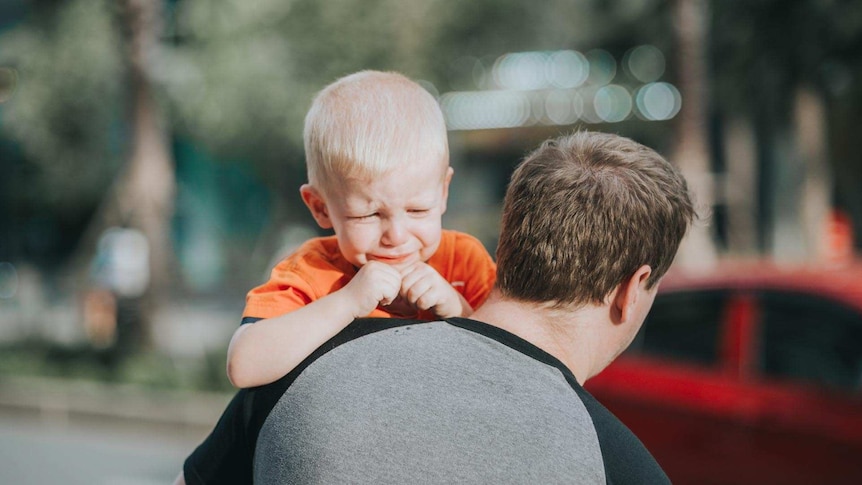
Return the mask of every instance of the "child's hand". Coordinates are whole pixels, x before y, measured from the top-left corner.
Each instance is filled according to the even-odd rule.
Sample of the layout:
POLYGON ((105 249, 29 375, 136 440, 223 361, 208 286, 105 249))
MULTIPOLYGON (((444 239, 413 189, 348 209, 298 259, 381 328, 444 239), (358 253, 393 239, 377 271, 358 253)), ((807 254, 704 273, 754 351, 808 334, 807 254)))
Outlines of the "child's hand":
POLYGON ((469 316, 473 310, 463 297, 434 269, 429 264, 419 262, 402 270, 401 295, 412 304, 422 310, 432 310, 440 319, 454 316, 469 316))
POLYGON ((401 288, 402 276, 400 272, 392 266, 375 261, 370 261, 361 267, 357 273, 343 289, 349 296, 355 305, 353 313, 355 318, 365 317, 379 305, 387 305, 396 299, 401 288))

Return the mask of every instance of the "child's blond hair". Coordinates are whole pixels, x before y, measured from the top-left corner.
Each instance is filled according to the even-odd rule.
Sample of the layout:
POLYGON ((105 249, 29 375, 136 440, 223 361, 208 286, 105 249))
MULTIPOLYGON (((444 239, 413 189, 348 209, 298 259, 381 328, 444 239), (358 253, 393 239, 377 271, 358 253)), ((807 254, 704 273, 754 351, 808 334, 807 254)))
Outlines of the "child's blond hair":
POLYGON ((305 118, 304 142, 309 183, 323 191, 335 180, 345 177, 361 177, 379 175, 402 165, 420 160, 439 159, 444 166, 448 166, 448 143, 445 123, 441 109, 434 97, 417 83, 398 73, 366 70, 342 77, 325 88, 316 96, 305 118))

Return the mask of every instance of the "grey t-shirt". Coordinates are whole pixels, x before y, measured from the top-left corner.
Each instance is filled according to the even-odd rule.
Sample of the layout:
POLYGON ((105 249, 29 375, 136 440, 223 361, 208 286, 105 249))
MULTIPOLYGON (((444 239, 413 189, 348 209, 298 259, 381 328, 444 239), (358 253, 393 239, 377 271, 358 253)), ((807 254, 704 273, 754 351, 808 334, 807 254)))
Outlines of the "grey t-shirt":
POLYGON ((557 359, 514 335, 474 320, 458 319, 436 322, 389 320, 358 320, 285 378, 269 386, 241 392, 226 412, 215 431, 187 460, 185 468, 187 483, 216 483, 231 475, 230 483, 247 482, 252 475, 258 484, 309 483, 667 483, 667 478, 640 442, 577 383, 572 375, 557 359), (217 472, 227 465, 241 465, 242 471, 217 472))

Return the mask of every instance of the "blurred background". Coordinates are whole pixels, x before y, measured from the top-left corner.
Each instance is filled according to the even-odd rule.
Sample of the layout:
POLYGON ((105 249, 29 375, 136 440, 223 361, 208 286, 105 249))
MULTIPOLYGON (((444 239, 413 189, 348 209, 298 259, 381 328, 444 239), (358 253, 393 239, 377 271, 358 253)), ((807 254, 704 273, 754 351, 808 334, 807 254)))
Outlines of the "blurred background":
MULTIPOLYGON (((675 265, 681 270, 708 272, 730 261, 749 260, 826 271, 854 266, 862 233, 862 3, 848 0, 549 0, 538 2, 507 0, 1 0, 0 5, 0 443, 0 483, 165 483, 172 479, 188 452, 212 427, 232 392, 223 370, 228 339, 239 322, 246 291, 264 281, 273 264, 303 240, 319 233, 297 193, 305 178, 301 133, 303 117, 315 92, 338 77, 362 69, 395 70, 419 81, 439 99, 450 129, 451 161, 455 172, 444 226, 476 234, 493 254, 505 184, 516 162, 545 138, 582 128, 619 133, 657 149, 683 171, 695 191, 702 218, 685 242, 675 265)), ((861 405, 858 386, 846 393, 857 418, 861 405)), ((862 378, 862 343, 849 352, 862 378)))

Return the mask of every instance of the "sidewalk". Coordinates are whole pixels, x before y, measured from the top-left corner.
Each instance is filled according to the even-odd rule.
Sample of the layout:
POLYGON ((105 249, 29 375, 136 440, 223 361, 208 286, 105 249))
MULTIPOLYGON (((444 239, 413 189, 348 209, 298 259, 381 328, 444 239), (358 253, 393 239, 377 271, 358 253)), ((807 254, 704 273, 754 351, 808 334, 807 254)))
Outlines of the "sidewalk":
MULTIPOLYGON (((136 385, 42 377, 19 377, 0 374, 0 413, 57 424, 78 422, 89 425, 100 421, 115 424, 143 425, 162 430, 173 428, 198 433, 211 430, 234 393, 198 392, 149 388, 136 385)), ((170 302, 157 314, 152 327, 155 349, 173 359, 203 359, 212 352, 223 352, 238 323, 239 310, 232 310, 236 302, 208 300, 170 302)), ((74 301, 70 300, 41 308, 41 313, 29 315, 20 307, 0 308, 0 342, 12 342, 32 338, 41 338, 59 345, 73 345, 85 341, 82 324, 77 320, 78 311, 74 301)))
POLYGON ((176 430, 183 429, 196 433, 207 432, 212 429, 233 395, 229 393, 212 393, 157 390, 122 384, 114 385, 89 381, 76 381, 42 378, 20 378, 0 377, 0 412, 35 415, 52 422, 90 421, 94 420, 118 422, 137 425, 167 427, 176 430))

